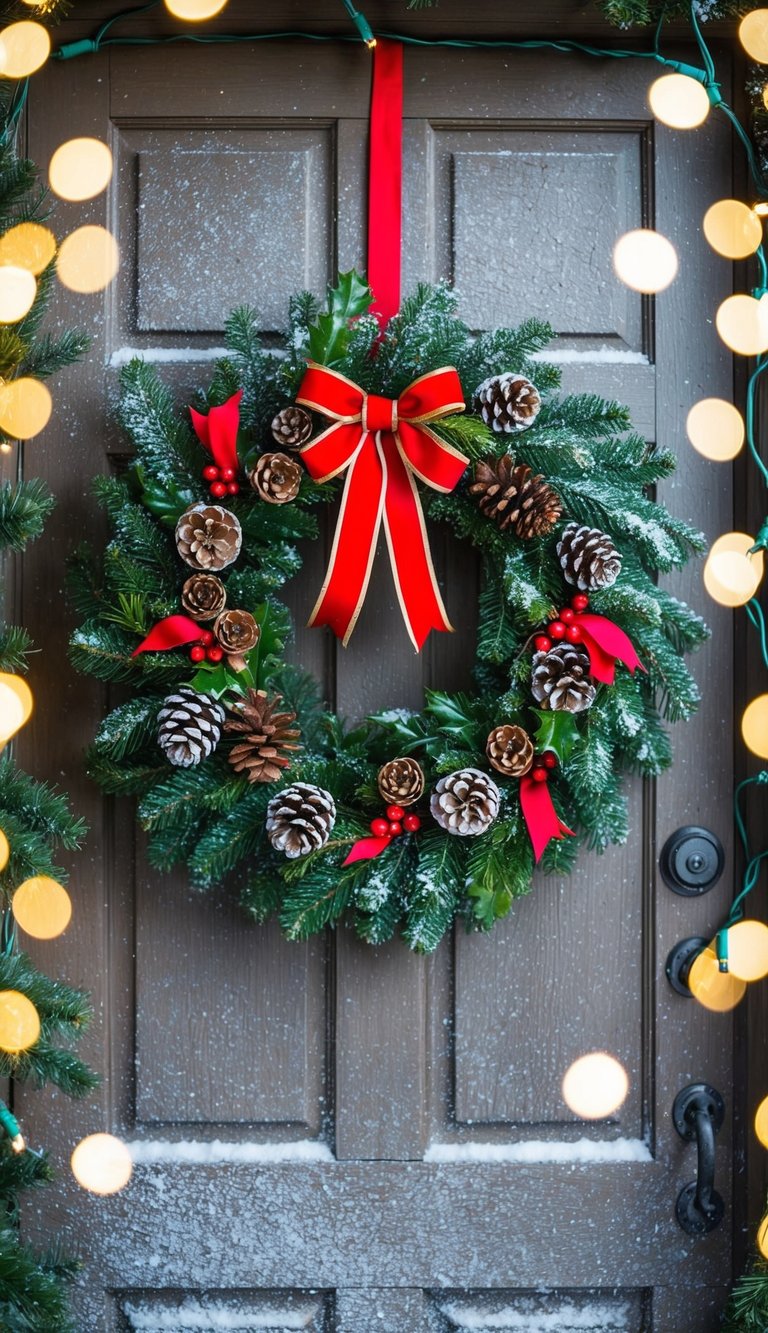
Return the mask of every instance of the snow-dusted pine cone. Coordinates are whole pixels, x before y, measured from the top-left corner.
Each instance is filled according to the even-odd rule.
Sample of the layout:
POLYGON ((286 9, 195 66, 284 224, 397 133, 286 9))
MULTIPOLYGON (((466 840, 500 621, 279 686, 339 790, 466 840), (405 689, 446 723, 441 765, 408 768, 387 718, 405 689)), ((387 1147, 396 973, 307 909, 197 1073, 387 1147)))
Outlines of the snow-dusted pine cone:
POLYGON ((277 452, 261 454, 249 476, 250 484, 263 500, 275 504, 285 504, 295 499, 299 492, 302 473, 301 465, 287 455, 277 452))
POLYGON ((498 433, 515 433, 526 429, 533 424, 541 408, 541 399, 537 389, 527 378, 515 372, 509 372, 487 378, 475 391, 473 409, 480 414, 485 424, 498 433))
POLYGON ((260 636, 260 627, 251 613, 243 610, 233 608, 224 611, 216 619, 213 630, 219 645, 227 656, 235 670, 242 670, 246 664, 242 656, 256 646, 260 636))
POLYGON ((193 619, 202 621, 212 619, 221 613, 226 603, 226 591, 224 585, 215 574, 197 573, 190 576, 183 585, 181 597, 183 610, 193 619))
POLYGON ((332 795, 324 789, 309 783, 296 782, 273 797, 267 806, 266 821, 266 831, 272 845, 290 859, 296 859, 322 847, 327 843, 335 823, 336 809, 332 795))
POLYGON ((275 440, 280 447, 298 449, 307 442, 312 432, 312 419, 310 415, 303 407, 293 404, 282 409, 273 419, 271 423, 271 431, 275 440))
POLYGON ((191 567, 205 571, 215 571, 226 567, 236 560, 242 544, 242 531, 238 518, 232 513, 219 505, 202 502, 189 507, 181 516, 176 527, 176 542, 179 555, 191 567))
POLYGON ((533 762, 534 748, 532 740, 524 728, 513 724, 503 724, 493 729, 487 738, 486 754, 491 765, 506 777, 523 777, 530 769, 533 762))
POLYGON ((573 522, 565 527, 557 545, 557 552, 564 577, 568 583, 584 592, 612 586, 621 571, 622 557, 609 536, 600 530, 573 522))
POLYGON ((225 710, 213 697, 187 686, 183 686, 166 698, 158 714, 157 742, 171 764, 182 767, 190 767, 198 764, 214 751, 219 742, 225 718, 225 710))
POLYGON ((225 723, 224 732, 236 734, 240 739, 230 751, 228 758, 236 772, 244 774, 250 782, 276 782, 290 765, 292 754, 302 748, 298 743, 301 730, 293 725, 297 721, 295 712, 279 712, 282 696, 276 695, 270 698, 265 690, 250 689, 246 698, 233 708, 233 717, 225 723))
POLYGON ((406 807, 417 801, 423 793, 425 782, 423 771, 417 761, 410 757, 394 758, 379 769, 377 780, 379 793, 386 804, 394 804, 406 807))
POLYGON ((491 777, 480 770, 469 767, 446 775, 439 780, 430 799, 431 814, 440 827, 449 834, 460 836, 477 836, 485 833, 497 817, 500 801, 499 789, 491 777))
POLYGON ((545 652, 538 651, 533 655, 531 686, 534 698, 545 709, 575 713, 588 709, 594 701, 596 690, 590 679, 590 659, 585 649, 577 645, 558 643, 545 652))
POLYGON ((470 494, 474 495, 483 513, 498 524, 503 531, 512 526, 516 535, 523 540, 545 535, 550 532, 562 513, 562 504, 558 496, 541 474, 533 475, 530 467, 524 464, 517 465, 509 454, 498 459, 480 460, 475 464, 474 478, 469 487, 470 494))

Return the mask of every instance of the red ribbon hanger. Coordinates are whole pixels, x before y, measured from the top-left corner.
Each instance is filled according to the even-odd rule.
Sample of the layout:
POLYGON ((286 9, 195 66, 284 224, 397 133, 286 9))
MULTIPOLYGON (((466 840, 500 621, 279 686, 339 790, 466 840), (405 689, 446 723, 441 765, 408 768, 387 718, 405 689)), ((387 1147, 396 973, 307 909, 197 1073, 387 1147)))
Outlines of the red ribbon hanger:
POLYGON ((368 259, 368 283, 375 295, 371 310, 384 326, 400 308, 401 285, 402 130, 403 94, 403 46, 399 42, 379 38, 373 52, 373 77, 370 122, 369 157, 368 259))

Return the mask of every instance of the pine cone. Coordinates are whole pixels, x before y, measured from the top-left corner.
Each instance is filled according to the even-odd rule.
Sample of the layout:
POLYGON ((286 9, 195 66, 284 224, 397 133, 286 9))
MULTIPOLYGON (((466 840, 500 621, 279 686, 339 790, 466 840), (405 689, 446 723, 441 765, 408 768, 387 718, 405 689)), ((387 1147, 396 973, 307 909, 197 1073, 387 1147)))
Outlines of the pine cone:
POLYGON ((450 834, 461 836, 477 836, 486 832, 497 816, 500 802, 500 792, 494 781, 484 772, 471 767, 456 771, 441 778, 438 782, 430 800, 431 814, 440 827, 450 834))
POLYGON ((480 414, 485 424, 498 433, 515 433, 526 429, 533 424, 541 408, 541 398, 535 386, 526 378, 514 371, 487 378, 475 391, 473 409, 480 414))
POLYGON ((240 523, 234 514, 218 505, 203 502, 189 507, 181 516, 176 527, 176 542, 179 555, 189 566, 206 571, 222 569, 234 562, 239 554, 242 542, 242 533, 240 523))
POLYGON ((302 748, 296 743, 300 736, 300 730, 291 726, 297 720, 294 712, 276 712, 282 698, 279 694, 270 699, 265 691, 250 689, 245 700, 237 706, 235 717, 225 723, 224 732, 239 734, 243 739, 231 749, 228 758, 237 773, 245 773, 250 782, 274 782, 280 778, 284 769, 290 766, 290 754, 302 748))
POLYGON ((246 611, 231 608, 219 615, 213 627, 218 643, 228 657, 230 666, 235 670, 243 670, 246 665, 243 655, 256 645, 260 637, 260 628, 253 616, 246 611))
POLYGON ((309 413, 299 405, 289 405, 280 411, 273 419, 271 423, 271 432, 277 444, 284 448, 298 449, 308 440, 312 432, 312 419, 309 413))
POLYGON ((600 530, 571 522, 564 529, 556 548, 564 576, 568 583, 583 591, 587 591, 609 587, 616 581, 621 570, 622 558, 609 536, 600 530))
POLYGON ((187 686, 181 686, 177 691, 166 698, 158 714, 158 743, 171 764, 182 767, 190 767, 198 764, 214 751, 219 742, 225 717, 225 710, 213 697, 187 686))
POLYGON ((425 782, 423 771, 418 763, 412 757, 394 758, 380 768, 377 779, 379 792, 385 803, 399 805, 405 807, 415 803, 423 794, 425 782))
POLYGON ((251 486, 257 491, 262 499, 270 503, 283 504, 294 500, 298 494, 303 469, 296 461, 281 453, 275 452, 262 454, 259 458, 249 477, 251 486))
POLYGON ((470 493, 476 496, 482 512, 504 530, 512 526, 516 535, 523 540, 544 535, 550 531, 561 515, 562 507, 560 499, 541 475, 532 475, 531 468, 524 464, 516 465, 509 454, 495 460, 482 460, 475 464, 474 479, 469 488, 470 493))
POLYGON ((298 858, 322 847, 327 843, 335 823, 336 809, 333 798, 328 791, 309 783, 297 782, 275 795, 268 804, 266 818, 266 831, 272 846, 281 851, 290 859, 298 858))
POLYGON ((581 712, 589 708, 594 701, 596 690, 590 679, 590 659, 583 647, 560 642, 546 652, 537 652, 533 655, 531 688, 535 699, 544 708, 556 711, 581 712))
POLYGON ((192 618, 201 621, 212 619, 222 611, 226 603, 226 591, 223 583, 213 574, 198 573, 190 576, 183 585, 181 596, 183 610, 192 618))
POLYGON ((490 763, 494 768, 505 776, 521 778, 529 771, 532 765, 534 752, 533 742, 528 734, 522 727, 512 724, 503 724, 493 729, 487 740, 486 753, 490 763))

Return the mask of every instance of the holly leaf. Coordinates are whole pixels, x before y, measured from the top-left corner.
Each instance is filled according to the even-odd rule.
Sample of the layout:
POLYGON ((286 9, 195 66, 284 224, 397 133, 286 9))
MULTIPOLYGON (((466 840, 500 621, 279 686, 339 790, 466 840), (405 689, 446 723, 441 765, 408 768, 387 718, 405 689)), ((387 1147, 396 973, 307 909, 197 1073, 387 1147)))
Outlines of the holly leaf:
POLYGON ((254 686, 254 680, 250 670, 235 673, 225 660, 219 663, 201 663, 193 679, 189 682, 190 687, 218 699, 229 693, 244 695, 249 687, 254 686))
POLYGON ((462 742, 470 749, 478 747, 478 726, 472 715, 472 705, 468 697, 460 693, 453 695, 427 689, 425 693, 426 703, 426 710, 437 722, 441 732, 462 742))
POLYGON ((270 676, 283 667, 284 642, 281 637, 273 608, 267 601, 254 608, 253 615, 260 628, 260 636, 257 644, 247 655, 248 666, 253 678, 254 688, 263 689, 270 676))
POLYGON ((141 489, 142 501, 148 510, 166 526, 175 527, 182 513, 201 497, 188 488, 182 489, 169 482, 162 482, 154 477, 148 477, 143 467, 136 464, 135 473, 141 489))
POLYGON ((348 347, 350 321, 366 313, 373 300, 372 292, 355 271, 351 270, 339 275, 338 286, 329 288, 327 309, 321 313, 309 330, 309 358, 321 365, 331 366, 342 360, 348 347))
POLYGON ((576 719, 573 714, 563 710, 543 710, 532 710, 539 719, 539 724, 533 737, 537 752, 551 750, 556 754, 561 764, 566 762, 578 737, 576 719))
POLYGON ((495 890, 482 883, 472 883, 467 890, 468 895, 473 901, 473 921, 481 930, 490 930, 496 920, 503 918, 508 914, 514 900, 512 893, 505 888, 495 890))

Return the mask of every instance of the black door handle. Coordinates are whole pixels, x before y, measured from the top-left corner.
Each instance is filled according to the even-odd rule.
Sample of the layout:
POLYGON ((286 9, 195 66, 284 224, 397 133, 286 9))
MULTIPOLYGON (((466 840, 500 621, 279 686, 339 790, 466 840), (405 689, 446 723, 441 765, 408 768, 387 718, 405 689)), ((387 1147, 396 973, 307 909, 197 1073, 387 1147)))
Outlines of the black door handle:
POLYGON ((679 1225, 690 1235, 703 1235, 715 1229, 723 1219, 725 1208, 723 1200, 714 1188, 715 1168, 715 1139, 723 1123, 725 1107, 722 1097, 713 1087, 704 1083, 696 1083, 688 1086, 678 1093, 673 1106, 673 1122, 678 1133, 687 1141, 697 1141, 697 1179, 684 1186, 677 1199, 676 1215, 679 1225))

